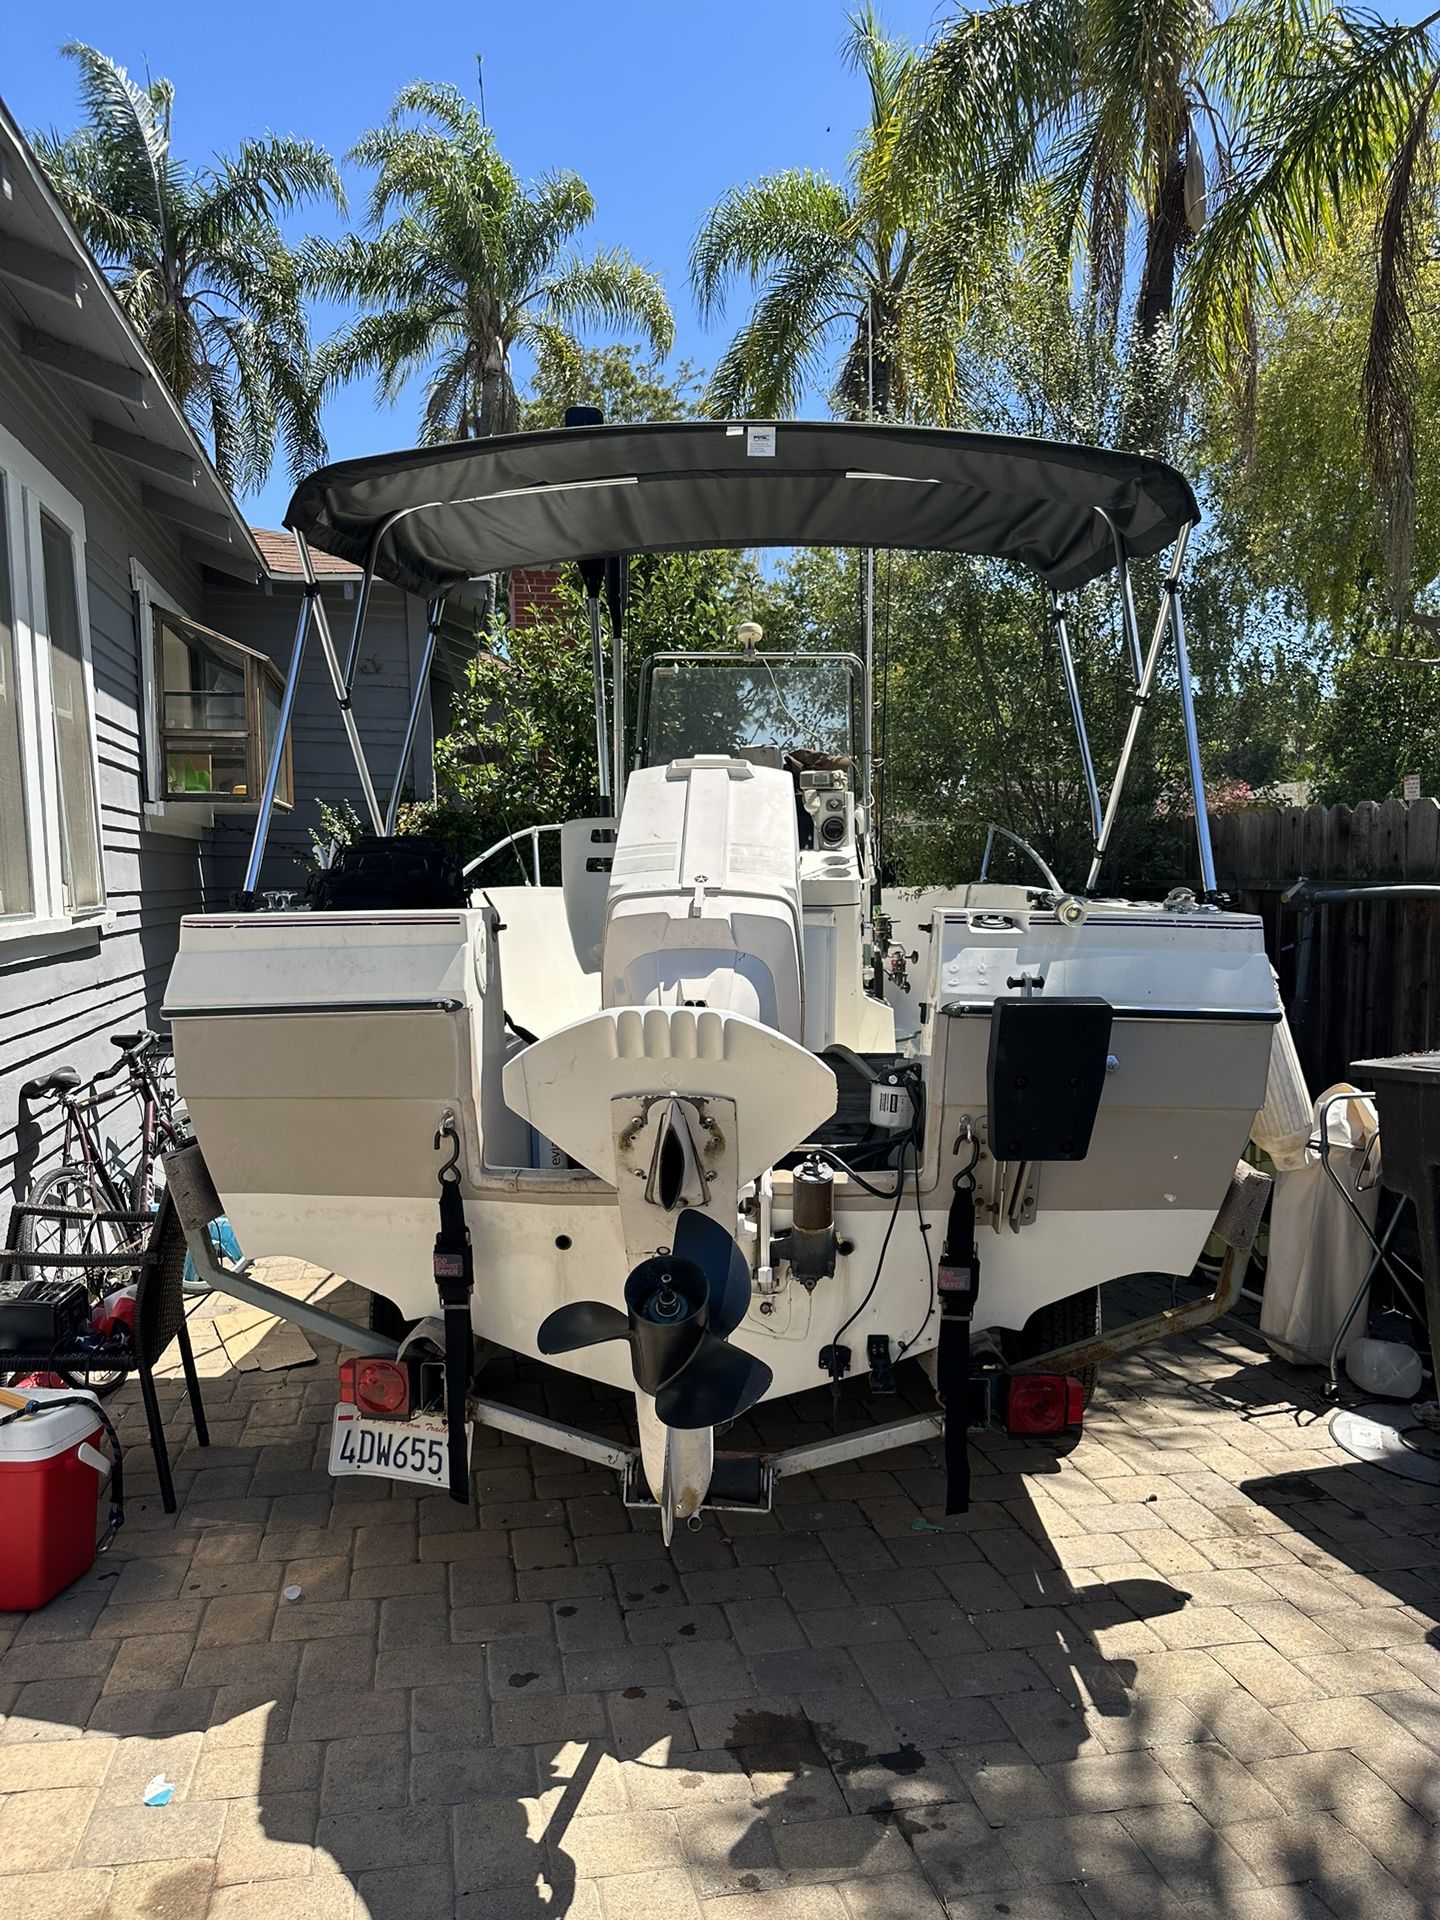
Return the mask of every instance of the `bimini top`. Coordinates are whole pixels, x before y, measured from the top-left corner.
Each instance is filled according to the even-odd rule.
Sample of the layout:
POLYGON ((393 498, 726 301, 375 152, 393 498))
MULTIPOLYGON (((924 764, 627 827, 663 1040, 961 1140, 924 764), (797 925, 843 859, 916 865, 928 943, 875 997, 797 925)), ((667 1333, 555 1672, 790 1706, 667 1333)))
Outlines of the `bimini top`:
POLYGON ((299 485, 285 520, 313 546, 361 565, 372 559, 377 576, 420 595, 433 597, 475 574, 605 555, 769 546, 838 546, 948 551, 1024 562, 1055 590, 1075 589, 1114 566, 1116 536, 1130 556, 1153 556, 1200 516, 1191 487, 1175 469, 1145 456, 1049 442, 891 424, 676 422, 635 426, 593 426, 521 433, 346 461, 321 469, 299 485))

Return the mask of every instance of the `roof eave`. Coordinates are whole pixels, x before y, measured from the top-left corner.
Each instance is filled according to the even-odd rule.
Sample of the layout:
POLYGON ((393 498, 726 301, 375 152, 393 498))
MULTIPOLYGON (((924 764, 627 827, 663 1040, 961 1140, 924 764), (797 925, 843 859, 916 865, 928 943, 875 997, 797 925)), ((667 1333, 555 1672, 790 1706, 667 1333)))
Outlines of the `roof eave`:
MULTIPOLYGON (((241 555, 253 564, 258 578, 268 578, 268 569, 242 513, 217 472, 210 455, 163 378, 117 298, 106 275, 73 224, 18 123, 0 99, 0 172, 8 160, 42 203, 61 249, 72 258, 85 281, 85 302, 78 308, 90 327, 89 315, 104 315, 109 326, 94 328, 96 348, 115 350, 117 333, 124 344, 125 362, 146 381, 146 406, 163 418, 167 431, 165 443, 195 462, 205 496, 204 506, 224 517, 231 529, 231 544, 224 554, 217 553, 214 560, 231 572, 241 555)), ((176 523, 194 559, 207 565, 207 557, 195 528, 176 523)), ((147 482, 163 492, 163 484, 157 475, 147 482)))

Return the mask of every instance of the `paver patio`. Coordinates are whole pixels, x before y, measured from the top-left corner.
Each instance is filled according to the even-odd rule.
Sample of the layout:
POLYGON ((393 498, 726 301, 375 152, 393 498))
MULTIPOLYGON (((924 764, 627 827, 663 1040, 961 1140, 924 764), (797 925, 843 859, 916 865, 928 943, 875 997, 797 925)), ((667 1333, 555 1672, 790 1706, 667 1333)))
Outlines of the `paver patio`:
MULTIPOLYGON (((469 1512, 442 1497, 324 1473, 335 1354, 287 1374, 231 1371, 217 1348, 205 1386, 214 1445, 196 1450, 171 1392, 180 1513, 162 1514, 136 1409, 126 1404, 130 1524, 92 1573, 41 1613, 0 1618, 0 1894, 24 1920, 440 1920, 990 1920, 1407 1920, 1440 1912, 1440 1646, 1440 1508, 1430 1491, 1352 1462, 1331 1443, 1309 1377, 1275 1367, 1246 1327, 1230 1322, 1112 1368, 1073 1452, 988 1438, 977 1445, 973 1512, 945 1520, 938 1449, 916 1448, 782 1485, 772 1516, 712 1516, 665 1552, 652 1519, 625 1511, 610 1473, 481 1432, 469 1512), (176 1784, 169 1807, 143 1807, 144 1785, 159 1772, 176 1784)), ((613 1428, 616 1397, 535 1369, 509 1390, 560 1417, 613 1428)), ((762 1441, 780 1446, 822 1431, 828 1395, 759 1409, 762 1441)))

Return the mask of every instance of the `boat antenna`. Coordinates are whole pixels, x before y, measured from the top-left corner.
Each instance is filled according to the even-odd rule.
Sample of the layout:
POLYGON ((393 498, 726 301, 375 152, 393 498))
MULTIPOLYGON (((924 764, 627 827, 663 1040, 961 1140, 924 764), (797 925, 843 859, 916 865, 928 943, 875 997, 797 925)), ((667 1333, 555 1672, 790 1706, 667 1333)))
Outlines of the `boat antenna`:
MULTIPOLYGON (((600 603, 606 580, 606 559, 602 556, 581 559, 577 564, 585 595, 590 632, 600 807, 601 815, 613 816, 617 809, 613 801, 611 757, 606 702, 604 652, 601 625, 600 603)), ((565 410, 564 425, 568 428, 603 425, 604 416, 600 408, 589 405, 572 405, 565 410)))

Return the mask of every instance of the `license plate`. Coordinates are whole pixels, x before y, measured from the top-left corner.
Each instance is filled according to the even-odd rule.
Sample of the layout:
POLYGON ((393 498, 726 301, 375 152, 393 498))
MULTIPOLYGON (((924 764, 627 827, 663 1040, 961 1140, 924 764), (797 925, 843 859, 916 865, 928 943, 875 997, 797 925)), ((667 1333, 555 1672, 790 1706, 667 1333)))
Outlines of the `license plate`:
MULTIPOLYGON (((334 1409, 329 1465, 331 1476, 366 1475, 416 1482, 441 1489, 449 1489, 448 1428, 442 1415, 416 1414, 404 1421, 372 1418, 345 1404, 334 1409)), ((468 1466, 474 1425, 465 1424, 465 1456, 468 1466)))

